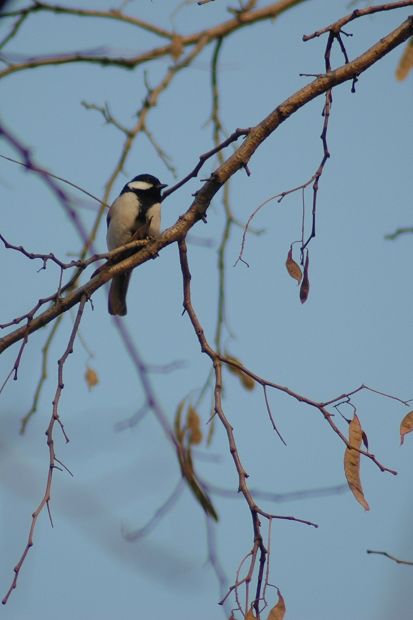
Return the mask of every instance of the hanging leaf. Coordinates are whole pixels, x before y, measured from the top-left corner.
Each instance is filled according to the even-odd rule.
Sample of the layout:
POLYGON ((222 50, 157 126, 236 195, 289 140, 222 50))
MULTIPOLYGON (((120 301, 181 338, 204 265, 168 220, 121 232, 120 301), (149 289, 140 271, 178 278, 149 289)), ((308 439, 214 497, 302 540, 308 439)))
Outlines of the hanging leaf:
POLYGON ((358 416, 355 413, 349 425, 349 443, 351 448, 346 447, 344 458, 344 468, 346 477, 349 487, 357 501, 363 506, 366 511, 369 510, 369 506, 364 496, 360 479, 360 454, 358 451, 360 448, 362 440, 362 430, 358 416))
POLYGON ((174 420, 174 428, 175 436, 179 443, 181 444, 183 440, 185 433, 185 429, 181 427, 181 421, 183 408, 185 403, 185 399, 180 401, 177 407, 174 420))
POLYGON ((256 616, 253 612, 251 608, 250 608, 245 616, 245 620, 256 620, 256 616))
POLYGON ((405 79, 413 68, 413 36, 407 43, 404 49, 398 65, 396 69, 396 79, 401 81, 405 79))
POLYGON ((363 430, 362 433, 362 440, 364 445, 366 449, 367 451, 368 449, 368 438, 365 432, 363 430))
POLYGON ((187 428, 189 432, 189 443, 197 445, 197 444, 201 443, 203 436, 201 429, 201 421, 200 417, 192 405, 189 405, 187 413, 187 428))
POLYGON ((255 383, 254 379, 245 373, 241 372, 240 375, 240 380, 244 388, 250 391, 254 389, 255 387, 255 383))
POLYGON ((90 391, 93 387, 94 387, 99 383, 99 379, 97 374, 95 370, 89 367, 87 367, 85 373, 85 378, 87 385, 90 391))
POLYGON ((411 411, 404 417, 400 425, 400 444, 402 445, 404 442, 404 436, 413 430, 413 411, 411 411))
POLYGON ((276 605, 270 610, 267 620, 283 620, 286 610, 285 602, 283 597, 279 589, 277 587, 278 597, 278 601, 276 605))
POLYGON ((237 358, 234 356, 227 353, 225 355, 227 359, 231 363, 227 365, 228 370, 233 374, 239 377, 242 373, 243 374, 239 367, 231 365, 236 364, 240 366, 242 366, 242 362, 237 358))
MULTIPOLYGON (((230 364, 227 364, 227 367, 230 372, 235 375, 239 378, 244 388, 250 391, 255 388, 255 383, 254 379, 241 370, 241 368, 234 366, 230 364)), ((243 366, 242 362, 237 358, 227 353, 225 355, 229 362, 243 366)))
POLYGON ((189 448, 178 453, 178 457, 180 462, 182 474, 185 478, 192 492, 206 513, 212 517, 215 521, 219 520, 218 515, 211 500, 206 491, 198 479, 194 470, 192 458, 191 449, 189 448))
POLYGON ((175 416, 174 425, 175 435, 179 445, 177 448, 177 456, 181 468, 181 472, 192 492, 206 513, 210 515, 214 520, 218 521, 218 515, 204 487, 197 477, 194 469, 191 451, 191 445, 187 446, 185 441, 189 430, 189 443, 191 443, 191 425, 199 424, 199 417, 192 405, 188 407, 187 418, 187 424, 182 427, 182 413, 185 402, 184 398, 178 405, 175 416))
POLYGON ((287 258, 287 259, 285 264, 289 275, 294 279, 296 280, 298 284, 300 283, 302 278, 302 274, 300 266, 295 262, 292 256, 292 247, 291 245, 288 253, 287 258))
POLYGON ((307 250, 307 253, 305 262, 303 279, 300 288, 300 297, 301 303, 305 303, 308 297, 310 285, 309 280, 308 274, 309 264, 309 254, 307 250))

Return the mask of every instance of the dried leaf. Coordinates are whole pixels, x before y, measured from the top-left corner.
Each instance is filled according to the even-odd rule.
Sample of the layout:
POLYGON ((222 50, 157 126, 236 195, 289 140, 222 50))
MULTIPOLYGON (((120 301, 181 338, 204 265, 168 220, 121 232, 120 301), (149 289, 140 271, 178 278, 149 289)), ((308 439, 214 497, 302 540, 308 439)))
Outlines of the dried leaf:
POLYGON ((85 378, 87 385, 90 391, 93 387, 94 387, 99 383, 99 379, 97 374, 95 370, 89 367, 87 367, 85 373, 85 378))
POLYGON ((190 447, 189 449, 183 451, 183 455, 178 452, 178 457, 180 462, 182 474, 185 478, 192 492, 206 513, 212 517, 215 521, 219 520, 218 515, 211 500, 202 485, 199 481, 194 470, 190 447))
POLYGON ((180 444, 182 443, 185 433, 185 429, 181 427, 181 420, 183 408, 185 403, 185 399, 184 399, 182 400, 181 400, 177 407, 174 420, 174 430, 176 438, 180 444))
POLYGON ((303 280, 300 287, 300 297, 301 303, 305 303, 308 297, 310 285, 309 280, 308 274, 309 264, 309 253, 307 252, 306 261, 305 260, 303 280))
MULTIPOLYGON (((239 368, 228 363, 227 367, 230 372, 235 375, 239 378, 244 388, 248 390, 253 390, 255 387, 255 382, 253 378, 248 375, 239 368)), ((226 358, 231 362, 240 366, 244 364, 237 358, 227 353, 226 354, 226 358)))
POLYGON ((245 620, 256 620, 256 617, 251 608, 250 608, 245 616, 245 620))
POLYGON ((365 432, 363 430, 362 433, 362 440, 364 445, 366 449, 367 451, 368 449, 368 438, 365 432))
MULTIPOLYGON (((231 355, 227 353, 225 355, 229 362, 242 366, 242 364, 240 360, 234 356, 231 355)), ((239 376, 240 372, 241 372, 240 369, 235 366, 233 366, 230 364, 228 364, 227 367, 230 372, 235 375, 239 376)))
POLYGON ((300 283, 302 278, 302 274, 300 266, 296 263, 292 257, 292 247, 291 245, 288 253, 287 258, 287 259, 285 264, 289 275, 294 279, 296 280, 298 284, 300 283))
POLYGON ((413 411, 411 411, 404 417, 400 425, 400 440, 401 446, 404 442, 404 436, 413 430, 413 411))
POLYGON ((254 389, 255 387, 255 380, 251 377, 245 373, 240 373, 239 377, 242 384, 244 388, 250 391, 254 389))
POLYGON ((202 442, 203 438, 203 434, 201 430, 200 429, 196 429, 190 432, 189 442, 194 445, 198 445, 202 442))
POLYGON ((362 439, 362 430, 358 416, 355 413, 349 425, 349 443, 351 447, 357 449, 346 448, 344 458, 344 468, 346 477, 349 487, 357 501, 363 506, 365 510, 369 510, 369 506, 364 496, 360 479, 360 454, 358 451, 361 445, 362 439))
POLYGON ((396 69, 396 79, 401 81, 405 79, 413 68, 413 36, 407 43, 404 49, 398 65, 396 69))
POLYGON ((201 443, 203 436, 201 429, 201 421, 200 417, 192 405, 189 405, 187 413, 187 428, 189 432, 189 444, 197 444, 201 443))
POLYGON ((283 620, 286 611, 286 607, 284 599, 279 589, 277 587, 278 597, 278 601, 276 605, 270 610, 267 620, 283 620))
POLYGON ((171 55, 176 62, 179 59, 183 52, 184 47, 183 44, 182 37, 178 35, 175 35, 172 37, 170 51, 171 55))

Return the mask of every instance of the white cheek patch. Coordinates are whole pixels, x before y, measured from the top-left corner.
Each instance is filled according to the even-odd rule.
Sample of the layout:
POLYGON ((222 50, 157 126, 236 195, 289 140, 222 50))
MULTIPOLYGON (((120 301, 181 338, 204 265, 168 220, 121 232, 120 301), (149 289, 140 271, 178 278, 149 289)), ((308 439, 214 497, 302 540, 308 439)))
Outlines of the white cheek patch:
POLYGON ((143 181, 135 181, 128 183, 128 187, 133 190, 148 190, 153 188, 154 187, 152 183, 147 182, 143 181))

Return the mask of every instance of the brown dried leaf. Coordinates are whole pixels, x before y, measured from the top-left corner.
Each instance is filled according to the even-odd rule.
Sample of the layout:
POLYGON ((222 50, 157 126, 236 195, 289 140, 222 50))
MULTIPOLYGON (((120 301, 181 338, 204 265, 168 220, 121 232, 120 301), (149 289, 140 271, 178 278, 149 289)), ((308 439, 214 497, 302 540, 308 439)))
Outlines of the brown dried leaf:
POLYGON ((203 434, 201 430, 197 429, 192 431, 191 432, 189 439, 190 443, 194 445, 197 445, 201 443, 203 439, 203 434))
POLYGON ((400 425, 400 440, 401 446, 404 442, 404 436, 413 430, 413 411, 411 411, 404 417, 400 425))
POLYGON ((267 620, 283 620, 286 611, 286 607, 284 599, 279 589, 277 587, 278 597, 278 601, 276 605, 270 610, 267 620))
MULTIPOLYGON (((235 375, 239 378, 244 388, 248 390, 253 390, 255 387, 255 382, 253 378, 248 375, 239 368, 228 363, 227 367, 230 372, 235 375)), ((237 358, 233 356, 226 353, 226 357, 228 361, 232 362, 241 366, 243 365, 241 361, 237 358)))
POLYGON ((185 403, 185 399, 180 401, 177 407, 174 420, 174 428, 175 436, 179 443, 181 444, 183 440, 185 433, 185 428, 181 428, 181 421, 183 408, 185 403))
POLYGON ((396 69, 396 79, 401 81, 405 79, 413 68, 413 36, 407 43, 404 49, 398 65, 396 69))
POLYGON ((192 405, 189 405, 187 413, 187 428, 189 432, 189 444, 197 444, 201 443, 203 436, 201 429, 201 420, 198 414, 192 405))
POLYGON ((179 59, 183 52, 184 47, 183 44, 182 37, 178 35, 174 35, 172 38, 170 51, 171 55, 176 62, 179 59))
POLYGON ((362 430, 358 416, 355 413, 349 425, 349 443, 352 448, 346 448, 344 458, 344 468, 346 477, 349 487, 357 501, 363 506, 366 511, 370 509, 368 504, 364 496, 360 479, 360 454, 358 451, 361 445, 362 439, 362 430))
POLYGON ((298 284, 300 283, 302 278, 302 274, 300 266, 295 262, 292 256, 292 247, 291 245, 288 253, 287 258, 287 259, 285 264, 289 275, 294 279, 296 280, 298 284))
POLYGON ((308 274, 309 264, 309 254, 307 251, 306 262, 305 260, 303 279, 300 288, 300 297, 301 303, 305 303, 308 297, 310 285, 309 280, 308 274))
POLYGON ((85 373, 85 380, 90 391, 93 387, 94 387, 99 383, 99 379, 97 374, 95 370, 89 367, 87 367, 85 373))
POLYGON ((245 620, 256 620, 256 616, 253 612, 251 608, 250 608, 245 616, 245 620))
MULTIPOLYGON (((240 360, 234 356, 230 355, 231 354, 226 353, 226 357, 228 361, 239 365, 242 366, 242 364, 240 360)), ((235 366, 233 366, 230 364, 228 364, 227 367, 229 371, 233 374, 239 376, 240 372, 241 372, 240 369, 235 366)))
POLYGON ((194 470, 191 452, 190 449, 184 451, 184 461, 180 462, 182 474, 185 478, 192 492, 206 513, 212 517, 215 521, 219 521, 218 515, 209 496, 198 479, 194 470))
POLYGON ((240 376, 240 380, 244 388, 250 391, 254 389, 255 387, 255 380, 251 377, 245 373, 241 373, 240 376))

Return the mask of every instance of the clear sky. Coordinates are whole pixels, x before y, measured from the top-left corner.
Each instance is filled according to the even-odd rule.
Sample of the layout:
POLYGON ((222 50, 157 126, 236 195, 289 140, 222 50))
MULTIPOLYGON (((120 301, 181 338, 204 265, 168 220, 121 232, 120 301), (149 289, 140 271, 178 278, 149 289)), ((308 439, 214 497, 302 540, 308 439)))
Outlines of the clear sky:
MULTIPOLYGON (((403 399, 412 398, 412 336, 411 235, 390 243, 384 236, 401 226, 412 226, 412 77, 397 83, 394 72, 402 51, 399 47, 359 78, 355 95, 347 83, 335 89, 329 132, 330 159, 320 182, 316 238, 311 244, 310 296, 302 306, 296 285, 284 268, 289 245, 301 235, 301 197, 298 193, 263 208, 253 224, 265 233, 248 237, 244 255, 250 266, 233 265, 240 251, 242 227, 234 227, 227 249, 225 349, 260 375, 316 400, 327 400, 364 384, 403 399)), ((60 413, 71 442, 66 445, 56 428, 57 455, 75 476, 56 471, 52 491, 53 530, 43 512, 16 590, 0 614, 5 618, 129 620, 138 617, 209 620, 224 618, 216 575, 208 563, 205 518, 188 489, 148 537, 128 543, 122 534, 143 526, 173 490, 181 475, 174 453, 151 412, 130 430, 116 431, 116 424, 138 412, 144 401, 143 390, 106 308, 106 290, 100 289, 86 309, 80 331, 93 359, 78 340, 66 365, 60 413), (99 385, 89 391, 83 377, 88 364, 98 373, 99 385)), ((272 522, 271 582, 280 588, 287 603, 287 618, 298 620, 366 620, 409 619, 413 606, 411 567, 400 566, 383 557, 366 555, 366 549, 379 549, 413 561, 411 536, 413 436, 399 446, 399 422, 408 409, 396 401, 365 392, 354 400, 372 452, 386 465, 400 472, 394 477, 362 459, 362 482, 371 511, 365 512, 349 492, 307 500, 261 501, 265 510, 318 522, 318 529, 286 521, 272 522)), ((38 163, 99 196, 118 159, 123 137, 96 112, 86 110, 80 103, 106 104, 121 123, 130 126, 145 96, 144 68, 150 85, 155 86, 173 61, 168 57, 136 70, 73 64, 21 72, 0 81, 3 121, 29 147, 38 163)), ((347 0, 307 0, 278 19, 241 30, 224 42, 219 77, 222 119, 227 131, 254 125, 309 79, 298 74, 323 72, 324 38, 302 43, 302 37, 349 12, 347 0)), ((234 375, 224 372, 224 409, 233 426, 251 488, 279 494, 344 484, 343 445, 318 412, 279 393, 269 392, 270 406, 288 446, 283 446, 269 424, 261 389, 245 392, 234 375)), ((57 361, 66 347, 74 315, 65 316, 50 351, 48 378, 36 413, 23 436, 19 435, 20 421, 31 405, 41 369, 41 350, 51 327, 31 335, 16 381, 10 381, 0 396, 0 590, 5 594, 26 541, 32 513, 43 494, 49 461, 44 435, 56 387, 57 361)), ((160 402, 171 423, 179 400, 201 388, 210 370, 186 315, 182 317, 182 283, 177 248, 171 245, 133 274, 126 323, 147 365, 183 362, 174 372, 150 374, 160 402)), ((264 199, 307 181, 321 160, 322 97, 287 120, 250 161, 251 177, 240 171, 230 184, 232 211, 242 223, 264 199)), ((182 177, 196 164, 199 155, 212 147, 210 73, 211 47, 206 48, 188 71, 181 72, 148 118, 148 125, 182 177)), ((39 179, 4 160, 0 161, 1 231, 9 241, 34 252, 52 252, 64 259, 79 252, 80 238, 58 204, 39 179)), ((152 35, 113 21, 38 14, 27 20, 5 51, 13 58, 105 47, 114 54, 136 54, 163 42, 152 35)), ((211 344, 217 319, 217 251, 224 223, 221 193, 209 210, 208 223, 196 225, 188 252, 193 278, 193 301, 211 344)), ((40 264, 0 247, 1 324, 11 320, 57 289, 59 273, 52 265, 39 272, 40 264)), ((221 518, 215 530, 218 556, 230 586, 252 543, 251 518, 244 500, 211 495, 221 518)), ((191 33, 228 18, 227 1, 216 0, 201 7, 187 1, 174 13, 174 2, 128 2, 125 11, 181 33, 191 33)), ((196 467, 206 481, 233 492, 238 484, 223 429, 217 421, 212 446, 197 449, 196 467)), ((354 35, 344 40, 351 60, 401 23, 410 12, 405 9, 358 20, 345 28, 354 35)), ((173 185, 174 179, 145 137, 139 138, 111 195, 113 200, 129 178, 146 171, 173 185)), ((201 181, 195 179, 163 204, 163 228, 170 225, 187 209, 201 181)), ((83 223, 91 227, 97 205, 80 193, 70 192, 83 223)), ((10 371, 19 349, 13 347, 0 357, 0 384, 10 371)), ((205 433, 211 399, 207 396, 200 407, 205 433)), ((89 1, 84 8, 112 8, 110 2, 89 1)), ((100 251, 106 249, 103 225, 96 244, 100 251)), ((217 163, 211 160, 200 175, 204 179, 217 163)), ((0 33, 3 38, 12 22, 1 20, 0 33)), ((16 153, 3 143, 0 152, 15 157, 16 153)), ((348 424, 337 415, 336 422, 345 434, 348 424)), ((336 50, 333 63, 343 63, 336 50)), ((351 418, 350 407, 340 411, 351 418)))

